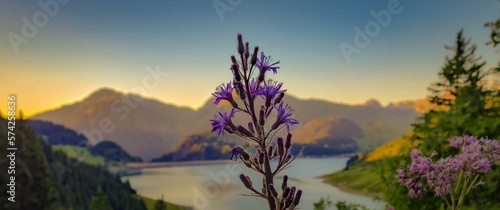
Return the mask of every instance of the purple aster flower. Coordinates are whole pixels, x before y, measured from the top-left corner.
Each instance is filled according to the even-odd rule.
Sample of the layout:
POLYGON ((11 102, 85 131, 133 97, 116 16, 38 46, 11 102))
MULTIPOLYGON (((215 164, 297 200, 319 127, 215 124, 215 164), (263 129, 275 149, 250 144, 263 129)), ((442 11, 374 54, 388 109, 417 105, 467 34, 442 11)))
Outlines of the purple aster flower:
POLYGON ((278 61, 274 63, 271 64, 272 60, 270 56, 266 57, 264 54, 264 52, 261 52, 261 54, 260 58, 257 62, 256 65, 261 71, 265 71, 272 70, 275 75, 277 73, 277 69, 281 68, 273 65, 279 64, 280 61, 278 61))
POLYGON ((213 93, 212 94, 215 98, 214 104, 218 105, 221 102, 219 101, 225 100, 231 103, 232 106, 236 108, 238 107, 237 103, 234 100, 232 95, 233 89, 233 88, 230 83, 228 83, 225 85, 223 84, 217 87, 216 91, 213 93))
POLYGON ((289 128, 291 125, 298 124, 300 123, 295 119, 291 118, 291 114, 292 115, 294 111, 288 104, 284 106, 283 107, 284 103, 282 101, 277 108, 276 106, 277 116, 276 122, 272 125, 272 130, 277 129, 280 125, 284 124, 287 126, 287 130, 289 134, 290 132, 289 128))
POLYGON ((231 161, 234 157, 235 162, 237 160, 238 156, 244 152, 244 149, 240 147, 233 147, 233 148, 230 153, 231 155, 230 159, 231 161))
POLYGON ((265 106, 268 107, 271 105, 271 101, 275 98, 274 97, 280 94, 285 92, 287 90, 280 90, 280 87, 281 89, 283 83, 278 83, 277 81, 269 80, 266 82, 264 82, 264 86, 256 90, 255 95, 259 95, 262 96, 263 99, 265 99, 265 106))
POLYGON ((255 78, 252 78, 249 84, 249 88, 251 96, 253 97, 257 94, 256 93, 260 88, 259 82, 256 81, 255 78))
POLYGON ((236 130, 236 126, 232 123, 231 118, 233 118, 235 114, 235 110, 231 109, 230 113, 225 112, 225 110, 222 114, 219 110, 218 113, 219 114, 215 114, 213 119, 209 120, 212 122, 212 132, 219 130, 218 131, 218 135, 223 135, 225 130, 229 132, 236 130))

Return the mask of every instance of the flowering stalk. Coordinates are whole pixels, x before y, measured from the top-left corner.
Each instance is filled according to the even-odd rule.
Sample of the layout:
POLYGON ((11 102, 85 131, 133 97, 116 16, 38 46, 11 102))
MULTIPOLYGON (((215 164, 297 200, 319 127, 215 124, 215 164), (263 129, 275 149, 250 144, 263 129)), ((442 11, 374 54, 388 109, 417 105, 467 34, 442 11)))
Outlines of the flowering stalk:
POLYGON ((241 174, 240 179, 246 188, 252 191, 251 195, 264 198, 267 202, 270 210, 291 210, 296 208, 300 201, 302 191, 293 186, 287 186, 288 176, 284 175, 283 182, 279 185, 274 184, 274 177, 283 170, 287 168, 296 157, 291 154, 291 141, 290 126, 298 124, 298 120, 291 118, 294 111, 290 106, 282 101, 286 90, 281 89, 282 83, 265 78, 266 72, 271 71, 277 74, 279 61, 272 63, 271 57, 266 57, 263 51, 259 54, 259 47, 255 46, 251 54, 248 42, 244 43, 240 33, 237 38, 238 43, 237 49, 240 58, 239 62, 235 56, 231 56, 231 70, 233 74, 233 81, 219 86, 213 94, 215 98, 214 104, 218 104, 222 101, 228 101, 232 108, 229 113, 219 111, 212 120, 212 131, 222 135, 226 132, 236 135, 246 140, 256 147, 254 153, 250 153, 239 147, 232 148, 230 160, 239 158, 248 167, 259 173, 263 176, 263 186, 261 190, 255 189, 252 181, 248 176, 241 174), (235 125, 232 120, 236 113, 248 114, 251 121, 247 123, 247 127, 240 125, 235 125), (274 138, 283 127, 286 127, 288 133, 285 139, 281 137, 274 138), (278 162, 277 166, 273 169, 270 164, 273 159, 278 162), (237 102, 233 96, 233 90, 241 101, 237 102), (277 192, 277 186, 281 186, 281 195, 277 192), (255 103, 261 98, 262 103, 255 103))
POLYGON ((493 164, 500 160, 500 142, 496 140, 491 140, 483 138, 478 139, 473 136, 465 136, 461 137, 453 137, 449 139, 450 146, 459 149, 460 153, 454 156, 446 157, 433 162, 431 158, 437 155, 436 151, 429 157, 425 157, 419 150, 415 149, 411 151, 411 164, 405 168, 398 169, 398 179, 404 186, 408 188, 410 197, 415 198, 421 197, 427 190, 425 184, 434 191, 435 195, 442 198, 450 210, 458 210, 462 208, 465 199, 470 192, 472 188, 483 183, 479 179, 480 175, 484 174, 490 171, 493 164))

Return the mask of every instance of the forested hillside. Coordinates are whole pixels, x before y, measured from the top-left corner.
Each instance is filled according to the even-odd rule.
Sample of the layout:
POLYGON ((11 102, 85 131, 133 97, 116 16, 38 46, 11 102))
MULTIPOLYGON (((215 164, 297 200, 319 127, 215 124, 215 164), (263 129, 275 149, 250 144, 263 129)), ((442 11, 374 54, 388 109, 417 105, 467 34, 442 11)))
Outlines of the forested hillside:
MULTIPOLYGON (((146 210, 145 204, 135 193, 128 183, 122 183, 119 178, 112 175, 105 169, 98 166, 93 166, 83 163, 76 159, 70 158, 61 152, 53 152, 50 146, 36 135, 34 131, 30 128, 26 120, 18 119, 14 127, 16 152, 15 167, 15 174, 0 173, 0 184, 5 187, 11 181, 9 175, 15 175, 15 203, 7 200, 11 196, 5 189, 0 192, 1 209, 8 210, 30 209, 45 210, 65 209, 80 210, 95 210, 91 208, 92 198, 96 195, 98 189, 101 188, 110 207, 115 210, 146 210)), ((7 121, 0 116, 0 133, 7 133, 7 121)), ((10 163, 8 158, 1 158, 0 167, 6 169, 10 163)), ((6 135, 0 135, 0 145, 7 145, 6 135)), ((1 156, 6 157, 6 150, 1 150, 1 156)))

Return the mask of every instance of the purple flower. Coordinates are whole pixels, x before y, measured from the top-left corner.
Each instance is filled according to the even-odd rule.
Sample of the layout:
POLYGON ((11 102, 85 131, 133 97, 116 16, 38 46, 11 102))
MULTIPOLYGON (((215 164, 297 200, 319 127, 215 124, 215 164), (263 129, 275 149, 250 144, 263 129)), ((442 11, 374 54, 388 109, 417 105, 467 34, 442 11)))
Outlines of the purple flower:
POLYGON ((426 157, 424 157, 420 151, 416 149, 413 149, 410 154, 412 162, 411 163, 409 167, 409 171, 412 173, 417 174, 424 174, 428 172, 432 167, 432 162, 430 158, 426 157))
POLYGON ((218 105, 221 102, 219 101, 225 100, 231 103, 232 106, 236 108, 237 107, 238 107, 237 103, 234 100, 232 95, 233 89, 233 88, 230 83, 228 83, 225 85, 223 84, 217 87, 216 91, 213 93, 212 94, 215 98, 214 104, 218 105))
POLYGON ((392 206, 390 206, 386 209, 389 210, 394 210, 396 209, 392 206))
POLYGON ((484 147, 484 153, 487 157, 489 159, 493 162, 496 162, 500 160, 500 141, 494 140, 484 139, 483 141, 484 147))
POLYGON ((398 179, 409 191, 410 197, 419 197, 426 189, 422 186, 424 179, 430 188, 434 190, 436 196, 443 197, 447 196, 452 192, 454 184, 458 180, 458 176, 462 171, 465 179, 471 179, 477 175, 486 173, 491 170, 492 164, 500 159, 500 142, 482 138, 478 140, 475 136, 464 136, 462 137, 453 137, 448 139, 450 146, 460 149, 460 154, 439 159, 437 162, 432 162, 431 157, 438 154, 434 152, 430 157, 423 156, 422 152, 416 149, 412 150, 410 154, 411 162, 409 166, 398 170, 398 179))
POLYGON ((231 118, 233 118, 235 114, 235 110, 231 109, 230 113, 225 112, 225 110, 222 114, 219 110, 218 113, 219 114, 215 114, 213 119, 209 120, 212 122, 212 132, 219 130, 218 131, 218 135, 222 135, 224 134, 224 130, 226 130, 229 132, 236 130, 236 126, 232 123, 231 118))
POLYGON ((298 124, 300 123, 295 119, 291 118, 291 114, 292 115, 294 111, 288 104, 284 106, 282 105, 285 103, 281 102, 277 108, 276 106, 277 113, 277 117, 276 121, 272 126, 272 130, 277 129, 280 125, 284 124, 287 126, 287 130, 289 134, 290 132, 289 128, 291 125, 298 124))
POLYGON ((264 52, 261 52, 261 55, 259 60, 257 61, 256 66, 257 67, 262 71, 272 70, 275 75, 277 73, 277 69, 281 68, 273 65, 279 64, 280 61, 278 61, 274 63, 271 64, 272 60, 270 56, 266 57, 265 58, 264 52))
POLYGON ((235 147, 231 150, 230 154, 231 154, 230 160, 234 159, 233 158, 233 156, 235 161, 236 161, 239 155, 243 153, 244 152, 243 148, 239 147, 235 147))
POLYGON ((438 160, 433 166, 433 170, 429 171, 425 176, 430 187, 434 189, 436 196, 443 197, 449 194, 453 190, 452 185, 457 179, 461 166, 460 162, 456 158, 450 157, 438 160))
POLYGON ((417 177, 418 178, 411 178, 410 175, 406 169, 401 168, 397 170, 398 174, 397 179, 398 177, 398 181, 402 183, 409 191, 409 196, 413 198, 420 197, 426 192, 426 190, 423 185, 421 181, 421 178, 417 177))
POLYGON ((259 82, 256 81, 255 78, 252 78, 249 84, 250 95, 253 97, 257 94, 256 93, 260 88, 259 82))
POLYGON ((269 107, 271 105, 271 101, 273 100, 275 96, 286 91, 287 90, 280 90, 281 86, 282 88, 282 83, 278 83, 277 81, 269 80, 266 82, 264 82, 264 86, 256 90, 255 95, 259 95, 262 96, 263 99, 265 99, 265 103, 266 107, 269 107))

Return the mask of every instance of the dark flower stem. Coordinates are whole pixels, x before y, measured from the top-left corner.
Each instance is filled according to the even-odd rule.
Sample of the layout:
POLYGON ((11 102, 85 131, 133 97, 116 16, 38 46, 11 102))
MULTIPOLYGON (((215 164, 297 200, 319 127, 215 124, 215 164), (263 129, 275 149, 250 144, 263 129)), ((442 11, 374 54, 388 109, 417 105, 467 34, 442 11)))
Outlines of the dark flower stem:
MULTIPOLYGON (((264 134, 264 128, 259 123, 257 119, 255 111, 254 96, 249 94, 248 98, 250 111, 249 111, 253 122, 256 127, 260 127, 258 135, 260 140, 259 145, 263 151, 264 155, 264 164, 265 186, 268 203, 271 210, 276 210, 276 205, 274 200, 271 195, 271 192, 269 186, 273 184, 273 178, 274 174, 271 168, 269 158, 270 154, 267 153, 266 146, 266 136, 264 134)), ((245 87, 248 94, 251 93, 249 88, 250 78, 246 73, 247 66, 247 62, 244 62, 244 58, 243 54, 239 54, 242 61, 244 72, 245 87)), ((248 72, 251 73, 254 67, 253 64, 248 72)))

